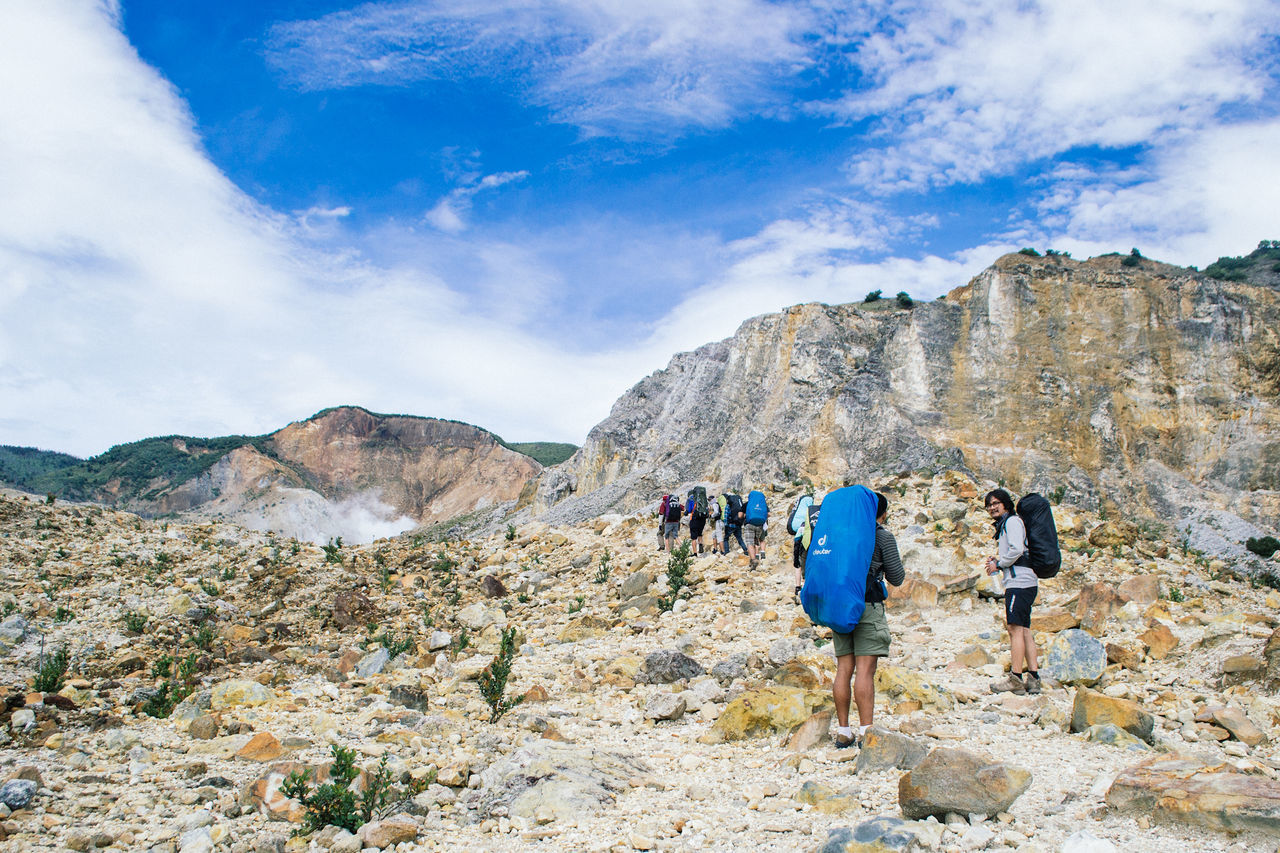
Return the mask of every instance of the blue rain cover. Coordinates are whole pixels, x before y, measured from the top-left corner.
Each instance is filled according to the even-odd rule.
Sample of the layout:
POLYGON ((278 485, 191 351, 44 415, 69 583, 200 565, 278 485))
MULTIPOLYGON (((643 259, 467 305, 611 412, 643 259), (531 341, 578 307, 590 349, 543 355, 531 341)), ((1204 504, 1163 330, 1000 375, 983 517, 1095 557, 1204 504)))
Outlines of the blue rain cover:
POLYGON ((824 499, 805 562, 805 581, 801 594, 802 607, 812 621, 841 633, 852 632, 860 620, 865 607, 865 585, 875 544, 876 494, 864 486, 857 485, 832 491, 824 499))

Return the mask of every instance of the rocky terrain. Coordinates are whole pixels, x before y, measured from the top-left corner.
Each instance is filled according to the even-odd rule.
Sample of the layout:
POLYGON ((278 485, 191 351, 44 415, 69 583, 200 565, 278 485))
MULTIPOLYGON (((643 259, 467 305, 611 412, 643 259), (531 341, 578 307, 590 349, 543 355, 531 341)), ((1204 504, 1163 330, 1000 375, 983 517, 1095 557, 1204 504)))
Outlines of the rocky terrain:
POLYGON ((766 560, 752 571, 743 556, 696 558, 669 612, 674 559, 656 550, 652 518, 610 514, 580 525, 523 524, 488 538, 434 545, 413 536, 329 549, 224 523, 163 523, 93 504, 72 505, 9 492, 0 497, 0 697, 0 845, 7 851, 112 849, 150 851, 575 850, 1273 850, 1280 838, 1279 594, 1190 549, 1170 528, 1124 522, 1066 502, 1055 509, 1066 556, 1063 573, 1042 585, 1034 627, 1049 688, 1040 696, 992 695, 987 685, 1009 665, 1001 609, 976 571, 991 542, 978 495, 995 484, 943 468, 881 479, 909 576, 889 606, 894 651, 878 672, 876 724, 860 750, 830 747, 831 645, 792 602, 789 546, 776 517, 797 490, 784 484, 768 494, 775 511, 766 560), (353 750, 358 789, 395 788, 367 825, 307 832, 304 808, 279 790, 294 769, 330 772, 334 747, 353 750), (480 687, 490 683, 505 629, 515 643, 503 699, 524 698, 496 721, 480 687), (67 670, 57 679, 57 652, 65 647, 67 670))
POLYGON ((64 457, 55 476, 34 477, 30 489, 97 500, 149 516, 179 515, 189 520, 224 520, 321 543, 336 537, 364 541, 464 516, 517 499, 527 481, 542 470, 535 460, 505 445, 485 430, 459 422, 431 418, 376 414, 357 407, 336 407, 265 436, 212 439, 153 439, 117 448, 90 461, 64 457))
POLYGON ((961 465, 1019 491, 1056 492, 1083 508, 1180 522, 1204 550, 1241 558, 1244 539, 1280 528, 1280 294, 1268 259, 1260 283, 1216 280, 1196 271, 1141 258, 1104 256, 1083 261, 1012 253, 942 299, 905 308, 892 299, 838 306, 806 304, 746 321, 734 337, 680 355, 625 394, 570 460, 543 473, 532 509, 553 523, 577 523, 606 511, 633 512, 659 494, 705 482, 713 492, 743 484, 837 479, 849 472, 881 474, 961 465))

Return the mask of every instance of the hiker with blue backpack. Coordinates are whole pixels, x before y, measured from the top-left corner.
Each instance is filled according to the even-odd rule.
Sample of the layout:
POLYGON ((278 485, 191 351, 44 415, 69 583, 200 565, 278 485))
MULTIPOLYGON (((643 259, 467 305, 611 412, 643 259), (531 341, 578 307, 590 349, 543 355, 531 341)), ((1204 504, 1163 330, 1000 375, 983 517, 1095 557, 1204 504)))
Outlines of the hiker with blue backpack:
POLYGON ((749 492, 744 511, 744 521, 742 532, 745 537, 751 568, 757 567, 764 554, 764 548, 763 543, 766 537, 766 527, 768 516, 768 507, 764 493, 758 490, 753 490, 749 492))
POLYGON ((1039 694, 1043 690, 1038 668, 1038 652, 1030 626, 1032 606, 1037 596, 1039 579, 1055 576, 1062 562, 1051 509, 1047 500, 1037 493, 1026 494, 1016 507, 1009 493, 1000 487, 985 496, 985 507, 994 523, 997 554, 987 559, 986 568, 988 575, 1002 572, 1007 627, 1011 645, 1011 673, 1005 678, 991 684, 992 693, 1039 694))
POLYGON ((721 496, 725 499, 724 509, 725 513, 725 538, 726 552, 732 538, 736 539, 744 554, 750 556, 749 550, 743 539, 743 526, 745 522, 745 504, 740 495, 733 493, 721 496))
POLYGON ((801 601, 807 615, 817 624, 831 628, 837 668, 833 686, 837 725, 834 741, 836 749, 859 745, 874 719, 875 675, 879 658, 890 654, 890 637, 884 605, 888 596, 884 581, 896 587, 906 580, 895 537, 886 529, 888 498, 859 485, 838 489, 825 497, 810 536, 801 601), (859 724, 856 736, 849 722, 851 699, 858 709, 859 724))

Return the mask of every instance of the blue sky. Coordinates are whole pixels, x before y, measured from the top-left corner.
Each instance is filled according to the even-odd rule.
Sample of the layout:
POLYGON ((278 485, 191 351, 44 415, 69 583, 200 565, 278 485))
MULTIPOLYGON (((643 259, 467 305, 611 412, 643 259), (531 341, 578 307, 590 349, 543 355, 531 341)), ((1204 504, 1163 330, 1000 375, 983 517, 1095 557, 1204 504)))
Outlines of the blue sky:
POLYGON ((966 281, 1002 253, 1028 244, 1083 256, 1138 247, 1151 258, 1201 266, 1280 235, 1280 6, 1273 2, 839 2, 528 0, 365 2, 0 1, 0 384, 0 440, 87 455, 144 435, 262 433, 336 403, 472 421, 513 440, 581 440, 621 392, 679 352, 729 335, 745 318, 802 301, 851 302, 876 289, 930 299, 966 281))

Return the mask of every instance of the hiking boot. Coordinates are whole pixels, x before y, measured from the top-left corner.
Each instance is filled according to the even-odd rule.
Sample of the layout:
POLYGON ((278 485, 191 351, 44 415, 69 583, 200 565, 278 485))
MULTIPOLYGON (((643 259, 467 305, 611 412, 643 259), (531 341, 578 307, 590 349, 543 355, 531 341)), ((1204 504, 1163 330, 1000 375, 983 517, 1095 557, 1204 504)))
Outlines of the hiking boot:
POLYGON ((796 586, 794 589, 793 598, 793 602, 797 605, 801 605, 801 595, 800 595, 802 587, 796 586))
POLYGON ((990 687, 991 691, 995 693, 1009 692, 1018 695, 1024 695, 1026 692, 1026 687, 1021 677, 1014 674, 1010 674, 1003 679, 993 682, 990 687))
POLYGON ((1042 680, 1038 677, 1027 674, 1025 684, 1026 693, 1034 695, 1041 694, 1042 690, 1042 680))
POLYGON ((856 746, 860 748, 860 740, 857 735, 853 734, 846 736, 837 732, 834 737, 834 745, 836 749, 843 749, 856 746))

